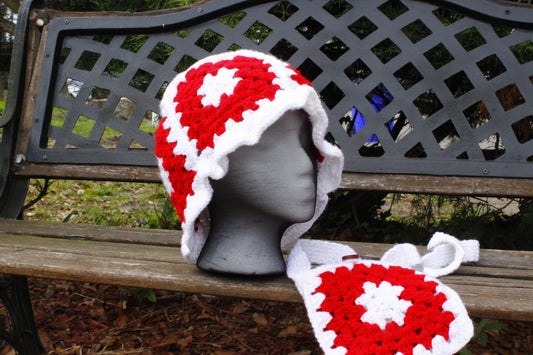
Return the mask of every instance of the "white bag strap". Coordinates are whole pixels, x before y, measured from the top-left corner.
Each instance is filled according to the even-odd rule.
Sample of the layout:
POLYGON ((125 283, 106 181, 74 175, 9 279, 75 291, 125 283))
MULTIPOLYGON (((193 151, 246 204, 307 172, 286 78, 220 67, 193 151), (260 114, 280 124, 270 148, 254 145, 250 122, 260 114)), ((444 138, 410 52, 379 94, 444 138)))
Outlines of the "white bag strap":
MULTIPOLYGON (((444 233, 438 232, 433 235, 427 246, 428 253, 421 257, 416 246, 407 243, 395 245, 384 254, 380 261, 388 264, 411 268, 433 277, 448 275, 458 269, 462 262, 474 262, 479 260, 479 242, 475 240, 460 241, 454 237, 444 233)), ((292 278, 295 274, 307 271, 311 269, 312 264, 338 264, 347 259, 357 259, 358 255, 351 247, 338 243, 323 241, 302 239, 295 244, 290 253, 287 262, 287 275, 292 278)))
POLYGON ((292 275, 310 270, 313 263, 314 264, 337 264, 342 262, 346 257, 353 258, 358 258, 357 253, 350 247, 343 244, 318 240, 313 240, 301 239, 294 245, 287 259, 287 275, 292 278, 292 275))
POLYGON ((467 240, 461 241, 450 235, 440 232, 436 232, 432 237, 427 246, 428 253, 421 257, 416 247, 411 244, 400 244, 393 247, 386 252, 381 259, 382 262, 411 268, 433 277, 438 277, 447 275, 457 270, 463 262, 474 262, 479 260, 479 242, 476 240, 467 240))

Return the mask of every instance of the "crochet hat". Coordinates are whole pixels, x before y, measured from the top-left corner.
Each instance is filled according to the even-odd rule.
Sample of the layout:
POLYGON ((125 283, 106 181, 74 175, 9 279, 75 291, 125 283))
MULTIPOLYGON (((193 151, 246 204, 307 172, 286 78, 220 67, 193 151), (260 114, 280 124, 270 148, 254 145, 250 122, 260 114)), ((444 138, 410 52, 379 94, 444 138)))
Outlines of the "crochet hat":
POLYGON ((325 140, 328 119, 317 94, 308 80, 286 63, 270 55, 248 50, 240 50, 211 56, 197 62, 188 70, 177 75, 168 86, 161 102, 162 119, 156 134, 156 154, 163 182, 180 218, 183 231, 182 242, 182 253, 188 261, 196 261, 207 238, 209 223, 206 208, 211 200, 213 191, 209 179, 221 179, 228 171, 228 155, 241 146, 256 144, 264 131, 270 127, 287 111, 303 109, 307 114, 312 125, 312 138, 317 152, 317 197, 314 217, 309 221, 291 225, 282 236, 281 247, 287 247, 297 240, 312 224, 323 211, 327 202, 327 194, 339 186, 343 164, 343 156, 339 149, 325 140))

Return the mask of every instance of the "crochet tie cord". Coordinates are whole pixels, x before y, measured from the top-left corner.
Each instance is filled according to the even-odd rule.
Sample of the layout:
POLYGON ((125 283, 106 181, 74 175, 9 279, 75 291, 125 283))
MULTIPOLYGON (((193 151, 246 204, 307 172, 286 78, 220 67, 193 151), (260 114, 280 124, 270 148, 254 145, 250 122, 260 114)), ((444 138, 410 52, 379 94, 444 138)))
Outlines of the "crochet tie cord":
POLYGON ((328 119, 319 97, 309 82, 294 68, 271 55, 248 50, 241 50, 209 56, 197 62, 186 71, 179 74, 168 85, 160 104, 163 117, 157 130, 155 151, 162 180, 180 218, 183 233, 182 240, 182 253, 186 259, 192 262, 196 261, 207 238, 209 226, 207 207, 212 197, 211 179, 221 179, 228 171, 228 155, 241 146, 256 144, 264 131, 290 110, 304 110, 312 125, 312 137, 317 159, 317 196, 314 216, 308 222, 292 224, 282 236, 281 248, 292 245, 313 223, 323 211, 328 199, 327 194, 337 188, 340 182, 343 164, 342 151, 324 139, 327 132, 328 119))
POLYGON ((410 244, 400 244, 387 251, 380 261, 361 260, 354 250, 343 244, 312 240, 299 240, 289 254, 287 273, 293 280, 303 298, 316 337, 325 354, 356 354, 360 355, 383 354, 455 354, 473 337, 473 325, 462 302, 457 293, 436 279, 457 269, 462 262, 478 261, 480 244, 476 241, 461 241, 442 233, 436 233, 428 244, 429 253, 420 258, 417 248, 410 244), (320 264, 312 269, 311 264, 320 264))

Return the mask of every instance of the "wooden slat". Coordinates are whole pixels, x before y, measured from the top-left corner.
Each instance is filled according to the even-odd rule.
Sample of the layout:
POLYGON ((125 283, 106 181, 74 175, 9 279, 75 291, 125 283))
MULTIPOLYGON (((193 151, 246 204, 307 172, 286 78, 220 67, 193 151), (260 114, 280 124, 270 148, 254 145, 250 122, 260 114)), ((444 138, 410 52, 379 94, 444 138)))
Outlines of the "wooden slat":
POLYGON ((50 164, 43 164, 25 163, 15 169, 14 174, 19 177, 36 178, 70 179, 109 181, 142 182, 155 183, 160 183, 161 179, 159 175, 159 171, 157 167, 132 166, 110 165, 50 164))
POLYGON ((103 241, 112 242, 175 246, 179 246, 181 238, 181 231, 153 229, 132 228, 120 227, 112 227, 84 224, 77 224, 50 222, 32 221, 21 221, 10 219, 4 219, 0 218, 0 233, 15 234, 22 234, 53 238, 63 238, 83 240, 103 241))
MULTIPOLYGON (((103 255, 97 255, 94 250, 84 253, 80 253, 90 249, 93 242, 73 241, 67 241, 74 244, 85 243, 81 249, 79 244, 71 247, 79 252, 71 253, 62 250, 30 248, 15 246, 7 246, 2 243, 4 236, 0 235, 0 273, 6 273, 48 278, 52 278, 157 289, 163 289, 188 292, 213 294, 227 296, 286 301, 295 301, 298 297, 297 292, 290 280, 284 277, 270 278, 257 278, 229 277, 217 276, 200 271, 195 265, 179 262, 178 252, 174 261, 157 260, 159 255, 166 255, 165 251, 156 252, 152 249, 148 250, 142 245, 128 245, 137 247, 137 251, 126 253, 116 249, 116 244, 109 245, 109 252, 103 255), (127 254, 133 254, 138 256, 130 259, 127 254), (138 257, 141 253, 145 253, 145 258, 138 257), (116 250, 115 257, 109 254, 116 250)), ((156 247, 166 249, 166 247, 156 247)))
POLYGON ((0 234, 1 246, 18 249, 23 249, 47 252, 47 251, 67 254, 78 255, 85 257, 96 256, 100 257, 121 258, 132 260, 157 261, 184 264, 188 264, 182 256, 179 247, 162 247, 159 245, 143 245, 128 243, 76 240, 38 237, 23 235, 14 235, 0 234))
MULTIPOLYGON (((128 243, 135 243, 157 245, 180 246, 181 231, 177 230, 144 229, 138 228, 112 227, 84 224, 77 224, 34 221, 22 221, 0 218, 0 233, 13 234, 22 234, 46 237, 128 243)), ((492 250, 484 249, 480 254, 480 259, 475 266, 492 267, 499 270, 503 269, 533 270, 533 251, 522 251, 492 250)), ((378 259, 393 246, 390 244, 363 243, 353 242, 342 242, 350 246, 365 258, 378 259)), ((420 245, 419 250, 422 255, 426 253, 426 248, 420 245)))
POLYGON ((48 30, 45 26, 41 31, 36 29, 36 27, 33 23, 30 27, 30 33, 28 47, 28 58, 26 68, 26 72, 31 74, 26 76, 27 81, 23 100, 21 117, 18 129, 17 136, 15 155, 21 154, 26 155, 33 120, 36 101, 41 73, 46 41, 48 34, 48 30), (37 37, 38 33, 41 33, 40 43, 37 37))
MULTIPOLYGON (((390 174, 344 173, 340 188, 394 192, 436 194, 486 196, 533 197, 533 179, 501 178, 489 178, 469 177, 390 174)), ((154 167, 145 167, 106 165, 91 166, 87 165, 63 164, 40 164, 26 163, 16 169, 15 175, 23 177, 46 177, 60 179, 72 179, 95 180, 141 182, 160 183, 160 178, 158 169, 154 167)))
MULTIPOLYGON (((83 224, 71 224, 50 222, 28 221, 20 221, 9 219, 0 219, 0 232, 10 234, 25 234, 46 237, 115 242, 126 243, 136 243, 158 245, 179 246, 182 231, 166 230, 115 227, 111 227, 83 224)), ((475 265, 486 267, 533 270, 533 252, 521 251, 483 250, 480 256, 480 261, 475 265)), ((378 259, 393 245, 383 244, 343 242, 349 245, 361 255, 367 258, 378 259)), ((425 247, 419 247, 421 255, 425 253, 425 247)))
POLYGON ((482 318, 530 321, 533 314, 533 289, 519 289, 496 286, 487 286, 469 285, 462 282, 458 283, 450 282, 445 283, 456 291, 460 296, 468 310, 470 316, 482 318))
MULTIPOLYGON (((205 273, 184 261, 177 246, 145 245, 128 242, 83 240, 64 238, 45 238, 22 234, 16 235, 0 233, 0 272, 50 278, 56 278, 79 281, 211 294, 226 296, 297 302, 302 301, 291 281, 284 277, 268 278, 259 278, 227 277, 205 273)), ((524 280, 516 279, 517 273, 525 271, 502 268, 485 268, 478 266, 465 266, 457 273, 443 278, 444 282, 458 292, 473 316, 503 319, 528 320, 533 316, 533 280, 524 280)), ((359 243, 352 243, 356 249, 368 251, 376 246, 379 255, 387 246, 375 244, 371 245, 359 243)), ((101 229, 111 234, 114 228, 103 228, 94 226, 94 231, 101 229)), ((74 230, 73 225, 61 224, 68 230, 74 230)), ((19 221, 12 224, 22 230, 19 224, 26 224, 19 221)), ((1 229, 5 230, 8 224, 0 223, 1 229)), ((117 229, 122 234, 125 229, 117 229)), ((149 233, 148 229, 140 232, 149 233)))
POLYGON ((349 189, 372 190, 395 192, 414 193, 483 196, 533 197, 533 179, 481 177, 439 176, 422 175, 390 174, 348 173, 344 173, 342 178, 341 187, 349 189))
MULTIPOLYGON (((478 266, 502 268, 533 270, 533 251, 515 251, 486 249, 482 249, 480 252, 480 260, 474 264, 478 266)), ((377 244, 369 243, 347 242, 342 243, 349 245, 361 255, 367 258, 375 259, 379 259, 386 251, 393 246, 390 244, 377 244)), ((418 248, 421 255, 427 253, 426 247, 420 246, 418 248)))

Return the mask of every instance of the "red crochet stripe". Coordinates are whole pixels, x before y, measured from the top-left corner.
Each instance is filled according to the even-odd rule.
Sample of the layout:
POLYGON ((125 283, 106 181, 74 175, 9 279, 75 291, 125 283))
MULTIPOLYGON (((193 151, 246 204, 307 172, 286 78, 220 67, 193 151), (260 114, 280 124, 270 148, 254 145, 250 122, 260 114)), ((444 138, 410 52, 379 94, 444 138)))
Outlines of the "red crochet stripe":
POLYGON ((291 79, 295 81, 301 85, 305 85, 312 86, 312 83, 306 78, 301 74, 301 72, 296 69, 292 68, 291 66, 287 66, 288 69, 290 69, 295 72, 295 74, 291 76, 291 79))
POLYGON ((195 69, 190 69, 186 75, 186 81, 180 83, 173 102, 177 102, 176 111, 182 113, 180 122, 183 127, 189 127, 188 135, 191 140, 197 139, 197 148, 201 151, 208 147, 214 148, 214 135, 222 135, 225 131, 225 124, 230 118, 237 122, 243 121, 242 112, 249 110, 256 110, 260 107, 255 102, 261 99, 275 100, 275 93, 281 88, 271 82, 277 77, 274 73, 268 71, 271 65, 256 58, 237 56, 232 60, 225 60, 214 63, 206 63, 195 69), (222 95, 219 107, 211 105, 204 107, 201 102, 203 96, 196 94, 203 83, 204 77, 208 74, 215 75, 222 66, 228 69, 240 69, 235 73, 235 77, 242 78, 236 86, 232 95, 222 95))
POLYGON ((169 173, 169 179, 174 192, 172 192, 170 198, 182 223, 185 222, 184 211, 187 205, 186 197, 194 195, 192 184, 197 172, 188 170, 183 166, 185 165, 186 157, 182 155, 174 155, 173 151, 177 144, 175 143, 168 143, 168 136, 171 129, 164 129, 163 124, 167 118, 163 117, 155 135, 156 142, 155 151, 155 155, 163 160, 162 164, 164 169, 169 173))
POLYGON ((314 146, 315 157, 319 163, 322 163, 325 159, 325 157, 321 154, 319 149, 315 147, 314 146))
POLYGON ((347 355, 395 354, 399 352, 405 355, 413 354, 413 348, 420 343, 428 350, 432 348, 432 340, 435 336, 440 335, 449 340, 449 326, 455 318, 451 312, 443 311, 442 307, 447 297, 441 293, 436 293, 437 282, 424 282, 424 275, 415 274, 414 270, 392 266, 387 269, 381 265, 374 264, 369 267, 363 264, 355 264, 352 271, 345 267, 339 267, 334 272, 326 272, 321 274, 322 283, 315 291, 327 295, 319 310, 330 313, 332 318, 323 331, 333 330, 337 335, 334 341, 334 347, 342 346, 348 349, 347 355), (404 325, 400 326, 395 322, 388 323, 384 332, 375 324, 363 323, 360 318, 366 311, 363 306, 355 304, 356 299, 364 293, 363 284, 368 281, 372 282, 378 285, 384 280, 395 286, 405 287, 399 299, 411 301, 413 305, 408 309, 404 319, 404 325))

